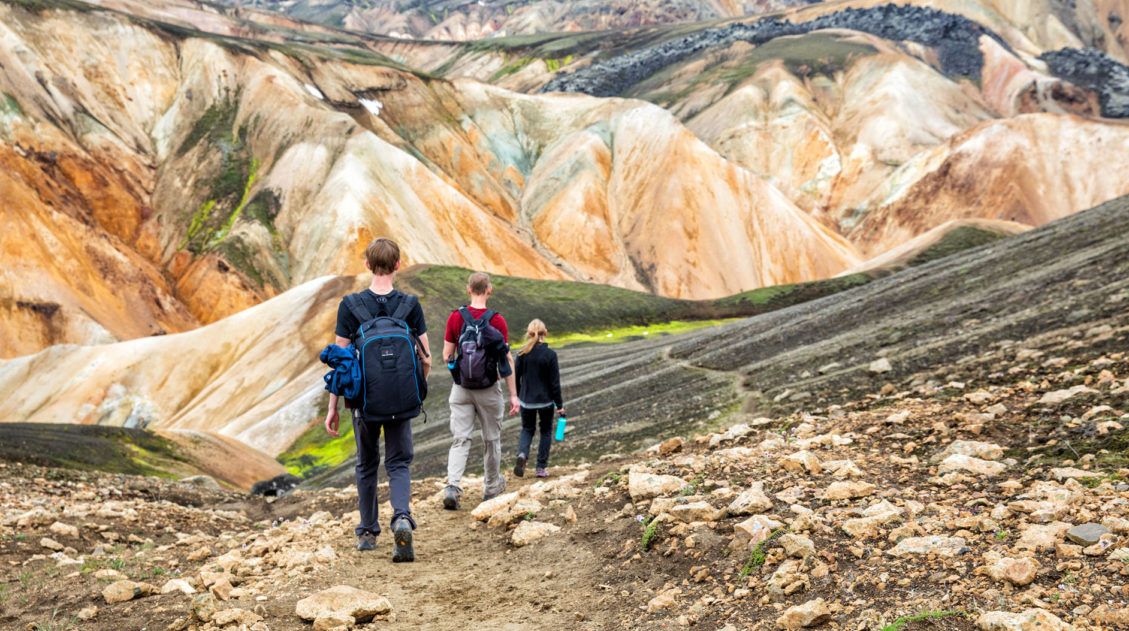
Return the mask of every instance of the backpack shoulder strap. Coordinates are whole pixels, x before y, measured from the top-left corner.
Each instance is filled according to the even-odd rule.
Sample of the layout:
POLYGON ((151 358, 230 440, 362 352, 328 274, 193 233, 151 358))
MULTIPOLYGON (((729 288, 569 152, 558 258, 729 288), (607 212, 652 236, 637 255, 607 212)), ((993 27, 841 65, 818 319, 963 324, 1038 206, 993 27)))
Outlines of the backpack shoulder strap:
POLYGON ((344 299, 346 305, 350 311, 358 320, 359 324, 363 324, 373 319, 372 314, 361 299, 359 294, 349 294, 344 299))
POLYGON ((403 294, 398 305, 391 315, 392 318, 403 321, 410 315, 418 303, 418 299, 416 296, 409 294, 403 294))
POLYGON ((475 320, 470 312, 468 307, 464 305, 458 309, 458 312, 462 318, 463 322, 463 327, 464 329, 475 320))
POLYGON ((494 316, 498 313, 493 310, 487 310, 483 315, 481 319, 485 324, 489 324, 494 316))

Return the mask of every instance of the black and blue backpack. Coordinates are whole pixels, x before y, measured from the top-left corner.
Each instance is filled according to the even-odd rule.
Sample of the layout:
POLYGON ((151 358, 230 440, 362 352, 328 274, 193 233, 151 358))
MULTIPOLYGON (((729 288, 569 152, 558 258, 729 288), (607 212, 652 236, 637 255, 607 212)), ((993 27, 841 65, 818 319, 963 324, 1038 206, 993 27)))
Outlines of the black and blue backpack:
POLYGON ((386 421, 410 419, 419 415, 428 392, 420 357, 423 353, 422 345, 405 320, 418 303, 418 297, 405 294, 389 315, 387 302, 380 302, 378 312, 374 317, 357 293, 344 298, 346 306, 361 324, 353 340, 358 356, 363 384, 359 400, 349 402, 354 409, 360 409, 366 421, 386 421))

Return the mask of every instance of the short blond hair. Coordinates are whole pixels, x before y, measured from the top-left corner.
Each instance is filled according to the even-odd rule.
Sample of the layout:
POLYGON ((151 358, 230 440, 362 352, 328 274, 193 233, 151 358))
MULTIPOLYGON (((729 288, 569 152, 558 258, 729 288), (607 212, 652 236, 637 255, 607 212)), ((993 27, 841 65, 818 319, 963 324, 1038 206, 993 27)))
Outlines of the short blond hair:
POLYGON ((366 249, 366 262, 369 270, 378 275, 388 275, 394 272, 400 260, 400 248, 396 242, 387 238, 377 238, 370 243, 366 249))
POLYGON ((474 272, 468 277, 467 286, 469 292, 474 295, 481 296, 486 295, 492 287, 490 276, 483 272, 474 272))

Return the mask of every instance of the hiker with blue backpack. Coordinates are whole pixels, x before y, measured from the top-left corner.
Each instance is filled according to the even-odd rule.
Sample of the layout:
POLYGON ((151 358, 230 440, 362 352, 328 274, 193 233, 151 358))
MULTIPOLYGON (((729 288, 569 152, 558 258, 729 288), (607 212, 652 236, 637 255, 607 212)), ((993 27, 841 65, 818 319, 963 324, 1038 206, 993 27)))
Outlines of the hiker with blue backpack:
POLYGON ((453 439, 448 458, 448 475, 443 497, 443 507, 448 510, 458 509, 462 494, 461 481, 466 468, 476 417, 479 422, 484 448, 484 502, 493 498, 505 491, 506 482, 501 472, 501 434, 506 402, 502 387, 503 379, 508 387, 511 414, 516 414, 519 407, 516 385, 513 376, 513 360, 508 347, 508 328, 504 317, 486 306, 494 290, 489 275, 476 271, 469 276, 467 288, 470 303, 452 312, 448 319, 445 333, 443 355, 454 382, 450 396, 450 427, 453 439))
POLYGON ((352 415, 357 461, 355 469, 360 521, 355 530, 358 551, 374 550, 377 536, 380 532, 377 495, 380 433, 384 433, 386 470, 393 513, 390 523, 394 539, 392 562, 414 562, 413 534, 416 524, 410 509, 410 467, 414 455, 411 420, 421 413, 431 361, 423 310, 417 297, 397 290, 393 287, 394 276, 400 265, 400 249, 392 239, 378 238, 366 248, 366 265, 373 275, 369 289, 343 297, 338 310, 336 329, 336 346, 323 350, 322 359, 334 370, 325 376, 327 390, 331 392, 325 427, 330 436, 339 436, 338 399, 344 397, 352 415))

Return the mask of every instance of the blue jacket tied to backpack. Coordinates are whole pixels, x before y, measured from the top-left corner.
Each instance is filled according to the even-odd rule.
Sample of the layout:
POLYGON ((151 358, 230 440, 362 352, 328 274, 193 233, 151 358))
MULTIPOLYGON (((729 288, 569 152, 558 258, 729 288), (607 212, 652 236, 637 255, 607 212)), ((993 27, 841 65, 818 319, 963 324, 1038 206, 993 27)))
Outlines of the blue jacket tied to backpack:
POLYGON ((320 360, 332 369, 324 377, 325 389, 331 393, 350 400, 360 398, 363 385, 362 374, 355 347, 351 344, 347 347, 342 347, 335 345, 329 345, 320 353, 320 360))

